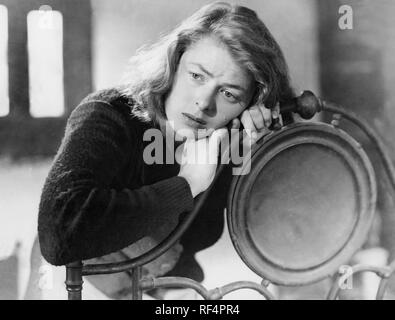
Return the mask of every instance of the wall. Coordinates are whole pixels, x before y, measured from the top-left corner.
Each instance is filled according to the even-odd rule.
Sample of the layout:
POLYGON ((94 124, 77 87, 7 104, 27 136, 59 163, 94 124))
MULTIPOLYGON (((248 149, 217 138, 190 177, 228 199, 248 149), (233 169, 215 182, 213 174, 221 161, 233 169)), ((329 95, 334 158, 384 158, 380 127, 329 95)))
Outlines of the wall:
MULTIPOLYGON (((341 0, 329 1, 319 0, 319 14, 322 19, 320 25, 320 60, 322 72, 320 78, 322 93, 328 99, 336 102, 353 111, 366 120, 384 141, 391 156, 395 160, 395 142, 393 138, 395 134, 395 73, 395 20, 393 19, 395 11, 395 2, 390 0, 371 1, 367 0, 341 0), (342 4, 352 7, 353 23, 352 29, 341 30, 338 26, 338 9, 342 4)), ((381 161, 369 140, 352 126, 343 121, 342 128, 352 133, 363 146, 371 159, 376 171, 378 186, 378 196, 377 207, 382 220, 382 232, 381 243, 389 252, 391 261, 395 256, 395 217, 394 212, 395 200, 394 191, 388 182, 387 173, 382 170, 381 161)))
MULTIPOLYGON (((95 89, 101 89, 118 83, 129 58, 141 45, 154 42, 161 33, 170 31, 173 27, 202 6, 210 1, 197 0, 197 1, 174 0, 170 2, 161 0, 116 0, 112 1, 100 0, 92 0, 93 16, 93 85, 95 89)), ((297 1, 289 0, 249 0, 236 2, 255 10, 271 31, 283 50, 289 65, 294 86, 297 91, 304 89, 310 89, 319 92, 318 77, 318 67, 317 42, 318 32, 316 14, 316 0, 301 0, 297 1)))

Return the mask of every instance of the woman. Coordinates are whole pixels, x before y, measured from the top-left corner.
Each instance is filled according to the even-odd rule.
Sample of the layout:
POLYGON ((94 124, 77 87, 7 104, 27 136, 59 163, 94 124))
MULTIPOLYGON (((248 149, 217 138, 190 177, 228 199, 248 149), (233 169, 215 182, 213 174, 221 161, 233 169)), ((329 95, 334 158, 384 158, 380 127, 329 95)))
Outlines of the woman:
MULTIPOLYGON (((83 100, 70 116, 64 137, 44 186, 40 203, 38 229, 42 255, 50 264, 61 265, 77 260, 118 261, 134 256, 161 239, 193 208, 194 198, 208 188, 213 180, 217 165, 211 162, 203 163, 168 161, 164 164, 148 164, 144 157, 144 151, 150 143, 144 139, 144 133, 151 129, 158 129, 164 136, 164 147, 172 152, 181 147, 184 160, 196 149, 199 157, 205 158, 211 153, 218 154, 218 145, 212 141, 226 135, 228 127, 247 129, 253 143, 267 133, 273 117, 279 117, 278 102, 290 98, 293 94, 289 83, 287 67, 279 46, 255 12, 247 8, 220 2, 207 5, 198 11, 155 45, 141 50, 131 61, 130 69, 124 86, 93 93, 83 100), (170 126, 174 136, 165 133, 170 126)), ((213 244, 222 232, 223 216, 229 172, 214 187, 200 214, 178 244, 158 263, 145 266, 145 271, 157 275, 182 275, 201 281, 204 275, 194 259, 196 252, 213 244)), ((128 287, 127 274, 111 278, 116 287, 109 295, 113 297, 122 297, 120 286, 125 281, 128 287)), ((97 284, 104 291, 109 286, 97 284)))

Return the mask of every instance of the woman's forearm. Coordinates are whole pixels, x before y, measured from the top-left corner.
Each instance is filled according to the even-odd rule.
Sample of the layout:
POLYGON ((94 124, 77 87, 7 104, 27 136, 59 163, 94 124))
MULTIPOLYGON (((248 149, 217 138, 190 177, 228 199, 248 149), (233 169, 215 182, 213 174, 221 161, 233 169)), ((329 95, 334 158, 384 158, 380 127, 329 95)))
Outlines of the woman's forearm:
POLYGON ((189 187, 184 179, 180 177, 174 177, 135 190, 125 189, 119 191, 112 189, 95 187, 85 183, 84 187, 77 184, 74 188, 54 194, 51 183, 44 189, 39 212, 39 238, 43 256, 52 264, 61 265, 78 260, 83 260, 104 255, 121 249, 149 234, 154 234, 156 229, 164 223, 173 222, 175 227, 180 213, 193 209, 189 187))
MULTIPOLYGON (((154 231, 157 226, 165 222, 172 221, 177 222, 179 214, 192 209, 193 199, 190 188, 186 180, 181 177, 173 177, 144 187, 129 189, 116 189, 111 186, 115 177, 127 173, 122 171, 133 161, 138 162, 138 146, 140 137, 131 135, 127 120, 122 114, 105 104, 94 102, 77 107, 70 116, 66 129, 66 133, 45 183, 40 201, 38 227, 40 244, 43 256, 52 264, 60 265, 77 260, 87 259, 107 254, 123 248, 154 231)), ((129 178, 138 180, 139 171, 129 178)))

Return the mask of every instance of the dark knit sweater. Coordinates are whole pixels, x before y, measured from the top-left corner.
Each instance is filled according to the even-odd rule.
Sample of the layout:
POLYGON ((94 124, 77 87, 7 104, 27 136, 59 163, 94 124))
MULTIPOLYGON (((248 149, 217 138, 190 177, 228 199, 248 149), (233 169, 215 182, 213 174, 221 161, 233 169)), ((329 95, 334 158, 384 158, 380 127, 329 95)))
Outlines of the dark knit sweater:
MULTIPOLYGON (((143 160, 143 149, 148 142, 143 141, 144 130, 155 126, 138 118, 117 89, 108 89, 89 95, 72 112, 67 123, 64 137, 45 182, 39 207, 38 233, 42 254, 49 263, 56 265, 63 265, 70 262, 102 256, 129 246, 146 235, 155 235, 156 230, 165 224, 177 225, 181 214, 189 212, 193 207, 194 201, 188 184, 184 178, 178 177, 179 165, 146 165, 143 160)), ((223 228, 223 209, 225 205, 227 190, 230 181, 229 176, 226 181, 214 188, 207 202, 203 207, 196 220, 181 240, 184 247, 183 257, 173 275, 186 275, 201 281, 202 277, 200 270, 194 276, 184 269, 191 268, 191 261, 195 252, 213 244, 219 237, 223 228)))

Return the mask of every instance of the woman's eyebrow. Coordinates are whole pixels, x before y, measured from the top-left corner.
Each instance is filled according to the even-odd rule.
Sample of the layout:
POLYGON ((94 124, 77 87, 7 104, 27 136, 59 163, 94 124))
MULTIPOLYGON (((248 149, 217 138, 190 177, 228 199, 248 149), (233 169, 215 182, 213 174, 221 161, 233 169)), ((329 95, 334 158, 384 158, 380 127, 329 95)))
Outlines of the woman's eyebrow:
MULTIPOLYGON (((224 83, 225 86, 232 88, 237 89, 241 91, 246 92, 246 89, 243 87, 239 85, 230 83, 224 83)), ((214 75, 203 67, 201 64, 193 62, 191 62, 189 63, 198 67, 205 73, 211 77, 214 77, 214 75)))
POLYGON ((192 64, 198 67, 205 73, 211 77, 214 77, 214 75, 203 67, 201 64, 193 62, 190 62, 190 64, 192 64))
POLYGON ((224 83, 224 86, 240 90, 241 91, 246 92, 246 89, 243 87, 236 84, 226 83, 224 83))

